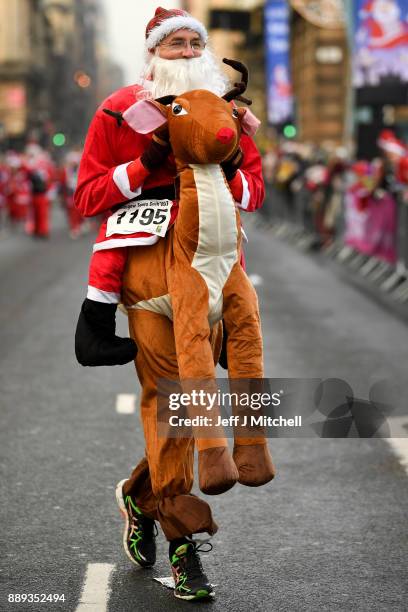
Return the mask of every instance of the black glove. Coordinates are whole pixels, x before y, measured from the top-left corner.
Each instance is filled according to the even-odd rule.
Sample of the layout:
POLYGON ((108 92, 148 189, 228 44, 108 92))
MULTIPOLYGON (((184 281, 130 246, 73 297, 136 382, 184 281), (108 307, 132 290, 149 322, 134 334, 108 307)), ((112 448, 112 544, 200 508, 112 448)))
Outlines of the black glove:
POLYGON ((225 161, 221 163, 221 167, 227 180, 228 181, 232 180, 235 176, 237 171, 242 164, 243 160, 243 152, 239 146, 231 157, 225 161))
POLYGON ((151 171, 165 162, 171 150, 171 147, 169 141, 169 135, 167 123, 166 123, 155 131, 151 141, 141 156, 140 161, 147 170, 151 171))

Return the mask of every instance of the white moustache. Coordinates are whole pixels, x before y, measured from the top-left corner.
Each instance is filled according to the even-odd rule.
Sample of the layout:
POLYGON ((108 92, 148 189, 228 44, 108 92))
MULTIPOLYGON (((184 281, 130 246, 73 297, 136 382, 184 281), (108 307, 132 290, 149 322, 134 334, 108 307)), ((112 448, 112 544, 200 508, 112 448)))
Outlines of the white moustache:
POLYGON ((143 85, 150 91, 153 98, 156 98, 167 95, 178 95, 184 92, 196 89, 205 89, 221 96, 228 90, 228 80, 217 61, 210 51, 207 48, 200 57, 174 59, 170 60, 161 58, 157 55, 153 56, 146 68, 144 74, 144 80, 143 85), (150 82, 146 79, 153 79, 150 82))

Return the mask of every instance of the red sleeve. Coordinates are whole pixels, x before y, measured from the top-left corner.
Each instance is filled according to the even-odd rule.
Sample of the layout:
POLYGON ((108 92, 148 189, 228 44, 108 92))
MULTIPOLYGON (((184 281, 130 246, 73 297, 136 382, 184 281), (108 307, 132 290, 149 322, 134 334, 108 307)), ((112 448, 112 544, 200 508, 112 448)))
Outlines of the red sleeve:
MULTIPOLYGON (((77 186, 74 197, 74 204, 83 216, 93 216, 110 209, 115 205, 138 196, 141 191, 141 186, 148 173, 143 167, 130 161, 118 164, 118 156, 117 149, 119 142, 118 129, 123 130, 123 126, 119 129, 115 120, 104 114, 101 108, 99 108, 89 128, 79 169, 77 186)), ((102 106, 107 107, 110 105, 105 102, 102 106)))
POLYGON ((258 209, 262 206, 264 200, 265 194, 264 182, 262 172, 262 166, 261 157, 257 148, 253 140, 248 135, 241 135, 240 145, 244 155, 243 162, 239 170, 234 178, 229 184, 234 198, 238 203, 238 207, 248 212, 252 212, 258 209))

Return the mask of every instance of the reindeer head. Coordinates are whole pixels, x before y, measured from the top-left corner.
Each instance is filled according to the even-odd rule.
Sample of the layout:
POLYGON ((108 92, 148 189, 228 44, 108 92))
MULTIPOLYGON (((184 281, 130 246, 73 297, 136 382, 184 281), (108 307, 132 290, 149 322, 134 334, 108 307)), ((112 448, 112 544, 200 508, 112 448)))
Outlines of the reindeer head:
POLYGON ((232 156, 238 145, 241 133, 254 135, 260 123, 247 108, 232 107, 232 99, 239 99, 251 103, 240 95, 245 91, 247 82, 247 70, 241 63, 230 60, 223 60, 242 72, 243 80, 235 85, 233 89, 221 98, 207 90, 195 90, 176 96, 168 96, 155 100, 144 100, 137 102, 123 113, 123 119, 136 131, 143 134, 150 133, 167 122, 173 152, 178 162, 184 164, 194 163, 199 164, 220 163, 232 156))

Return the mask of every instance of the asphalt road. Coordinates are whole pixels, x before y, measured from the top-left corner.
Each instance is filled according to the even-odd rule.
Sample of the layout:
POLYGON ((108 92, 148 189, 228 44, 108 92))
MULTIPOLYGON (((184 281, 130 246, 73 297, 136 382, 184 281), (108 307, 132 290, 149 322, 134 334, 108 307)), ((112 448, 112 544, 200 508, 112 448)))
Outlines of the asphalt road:
MULTIPOLYGON (((87 572, 97 564, 108 564, 109 584, 106 597, 108 612, 179 610, 198 606, 216 611, 357 611, 407 610, 407 603, 408 477, 388 442, 380 439, 278 439, 270 443, 279 474, 274 482, 257 490, 238 485, 224 495, 210 499, 220 530, 213 540, 214 550, 201 558, 208 575, 217 586, 215 601, 204 605, 176 601, 171 592, 151 578, 169 575, 166 543, 160 534, 158 562, 153 570, 139 570, 131 565, 122 549, 122 522, 114 498, 115 483, 127 475, 143 452, 143 438, 137 414, 118 414, 115 409, 118 394, 139 392, 133 366, 84 370, 76 363, 73 352, 74 327, 85 291, 91 240, 70 241, 64 228, 57 228, 49 242, 36 242, 22 235, 0 238, 0 291, 1 483, 1 581, 0 610, 77 610, 82 596, 81 610, 103 611, 103 582, 97 583, 95 592, 84 591, 87 572), (64 594, 66 603, 11 603, 7 596, 18 593, 64 594)), ((346 380, 359 396, 366 396, 372 383, 385 378, 398 390, 399 403, 396 414, 406 414, 408 346, 408 328, 318 263, 248 223, 248 272, 257 275, 264 333, 266 374, 271 377, 334 377, 346 380)), ((120 328, 125 329, 125 317, 121 317, 120 328)))

